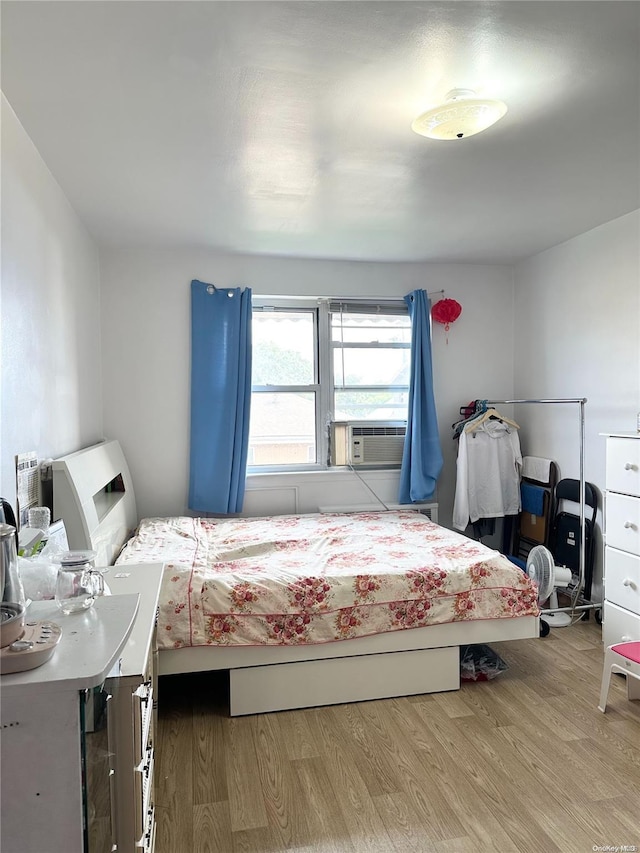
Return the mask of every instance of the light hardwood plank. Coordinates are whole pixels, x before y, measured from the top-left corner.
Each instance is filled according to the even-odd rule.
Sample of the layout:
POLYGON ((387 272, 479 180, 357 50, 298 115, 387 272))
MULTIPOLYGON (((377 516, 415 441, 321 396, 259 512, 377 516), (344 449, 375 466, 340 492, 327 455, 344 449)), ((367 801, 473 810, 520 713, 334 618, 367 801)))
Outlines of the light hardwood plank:
POLYGON ((640 830, 640 765, 637 760, 612 752, 608 745, 594 738, 588 738, 568 744, 576 760, 586 763, 590 762, 592 766, 594 775, 598 777, 598 782, 606 786, 605 791, 599 799, 612 799, 620 796, 619 778, 622 774, 626 779, 626 794, 638 803, 639 823, 640 830))
POLYGON ((354 849, 350 846, 344 846, 345 844, 350 845, 350 842, 339 842, 335 844, 329 841, 321 840, 316 844, 311 845, 313 846, 291 848, 287 853, 346 853, 354 849))
POLYGON ((233 843, 228 803, 218 803, 197 804, 193 806, 193 853, 218 853, 222 850, 232 851, 233 843))
POLYGON ((166 842, 171 844, 176 837, 186 846, 192 844, 193 834, 192 806, 193 801, 192 704, 190 692, 174 684, 177 692, 166 695, 163 713, 159 715, 156 751, 155 784, 155 799, 158 816, 158 843, 160 850, 166 842))
MULTIPOLYGON (((431 697, 427 696, 419 697, 399 698, 388 700, 379 712, 388 719, 387 725, 396 733, 401 733, 412 749, 428 751, 433 743, 433 739, 413 706, 418 703, 428 705, 431 697)), ((374 703, 368 703, 368 707, 375 707, 374 703)))
POLYGON ((170 851, 181 850, 180 845, 193 847, 192 814, 189 815, 190 823, 190 829, 188 835, 184 836, 180 836, 180 830, 176 828, 175 821, 173 817, 175 809, 156 805, 155 811, 156 827, 156 851, 164 851, 164 853, 170 851))
POLYGON ((555 803, 542 803, 531 798, 527 802, 527 811, 534 816, 538 823, 552 827, 553 838, 564 851, 592 851, 594 846, 597 845, 601 830, 590 805, 586 813, 573 811, 566 808, 561 799, 556 799, 555 803))
POLYGON ((225 768, 226 743, 229 731, 218 707, 212 705, 204 699, 199 697, 194 701, 192 722, 193 790, 193 804, 207 804, 228 801, 227 779, 225 768))
POLYGON ((558 709, 556 697, 543 698, 526 684, 517 684, 513 682, 506 682, 492 703, 503 700, 511 710, 516 722, 525 714, 539 723, 541 727, 553 729, 554 736, 564 741, 569 741, 579 739, 585 735, 585 731, 574 723, 574 718, 566 715, 566 706, 558 709))
MULTIPOLYGON (((464 751, 471 750, 477 757, 479 762, 485 762, 490 771, 502 781, 501 795, 507 801, 521 801, 523 810, 528 808, 528 795, 531 790, 536 790, 537 803, 544 805, 554 805, 562 792, 545 783, 547 779, 545 768, 545 757, 540 755, 540 768, 535 771, 521 761, 519 754, 504 737, 505 726, 488 731, 483 721, 469 720, 464 727, 458 726, 459 730, 461 746, 464 751)), ((508 727, 516 739, 518 732, 518 725, 508 727)))
POLYGON ((309 723, 309 709, 303 709, 290 712, 284 711, 273 716, 280 731, 280 736, 285 745, 287 755, 290 760, 303 759, 317 757, 319 753, 309 723))
POLYGON ((434 705, 438 708, 450 718, 471 717, 474 715, 474 710, 466 701, 470 691, 453 691, 433 694, 434 705))
MULTIPOLYGON (((503 828, 501 821, 497 819, 482 804, 487 793, 473 781, 459 766, 465 762, 465 751, 459 749, 457 762, 452 762, 446 748, 437 743, 429 752, 420 751, 416 754, 423 764, 423 777, 434 778, 437 782, 440 797, 453 812, 458 824, 451 822, 439 831, 440 840, 435 842, 438 850, 443 849, 456 850, 456 842, 460 843, 461 849, 466 849, 466 841, 471 840, 476 851, 493 850, 509 850, 512 845, 511 840, 503 828)), ((428 823, 433 829, 435 825, 432 817, 428 823)))
POLYGON ((630 841, 620 841, 621 845, 634 845, 640 850, 640 821, 637 804, 632 798, 625 796, 614 800, 603 801, 597 808, 605 812, 604 827, 604 832, 608 832, 608 827, 612 818, 618 822, 618 828, 619 836, 630 841))
POLYGON ((625 750, 626 755, 633 760, 635 755, 635 750, 638 740, 638 728, 640 725, 640 708, 639 706, 637 718, 633 719, 621 718, 623 719, 613 719, 608 723, 609 729, 603 737, 609 736, 615 738, 620 745, 625 744, 621 748, 625 750), (629 752, 626 747, 632 747, 629 752))
MULTIPOLYGON (((261 827, 252 829, 236 831, 232 833, 232 839, 233 847, 224 849, 224 853, 280 853, 286 849, 276 829, 268 827, 261 827)), ((222 849, 219 853, 223 853, 222 849)))
MULTIPOLYGON (((517 765, 510 769, 496 755, 488 762, 487 754, 482 752, 472 740, 464 737, 465 721, 442 718, 436 719, 432 717, 428 722, 447 755, 446 769, 444 774, 453 774, 458 778, 466 778, 474 793, 466 795, 466 808, 470 810, 475 820, 471 823, 467 822, 467 834, 477 832, 476 822, 484 822, 489 816, 495 822, 491 836, 495 836, 498 827, 503 840, 500 849, 533 850, 533 846, 529 847, 529 841, 545 851, 555 851, 559 849, 551 841, 542 827, 531 825, 530 819, 526 821, 526 830, 522 819, 526 813, 525 805, 511 782, 511 772, 517 772, 517 765)), ((455 836, 464 836, 464 829, 455 836)), ((464 814, 459 806, 457 815, 464 814)))
MULTIPOLYGON (((591 819, 590 823, 583 819, 584 814, 591 814, 600 807, 600 803, 584 802, 581 808, 576 808, 578 793, 573 788, 568 798, 566 788, 553 787, 547 771, 549 763, 553 763, 553 756, 542 757, 536 773, 518 762, 517 755, 504 738, 505 728, 496 729, 495 733, 488 733, 483 727, 479 732, 480 737, 474 738, 473 723, 468 723, 464 731, 464 737, 475 741, 476 746, 485 752, 490 763, 494 756, 499 756, 502 766, 508 774, 509 784, 513 786, 516 799, 520 801, 522 816, 527 818, 527 823, 536 824, 547 831, 550 825, 554 830, 549 833, 556 844, 563 850, 591 849, 594 837, 599 837, 598 825, 591 819), (535 791, 535 797, 530 796, 535 791)), ((518 736, 517 727, 511 727, 514 739, 518 736)), ((602 805, 618 801, 604 800, 602 805)))
POLYGON ((296 795, 294 778, 284 744, 281 739, 276 715, 266 714, 253 717, 253 733, 256 749, 259 778, 269 826, 276 828, 286 848, 308 842, 308 833, 305 808, 296 795))
POLYGON ((601 777, 594 773, 590 761, 584 761, 576 755, 571 747, 580 741, 567 742, 554 738, 550 729, 546 729, 536 722, 524 719, 517 728, 504 728, 499 731, 518 752, 523 763, 535 770, 559 791, 574 791, 574 797, 583 804, 617 796, 620 792, 619 783, 608 775, 601 777))
MULTIPOLYGON (((458 836, 464 834, 464 827, 455 808, 443 790, 442 779, 448 773, 446 756, 432 736, 427 750, 417 750, 400 727, 394 727, 394 741, 396 748, 396 759, 404 791, 407 795, 414 809, 428 829, 429 837, 437 841, 458 836)), ((371 718, 378 717, 377 725, 381 727, 386 724, 391 729, 387 711, 393 711, 395 707, 388 708, 383 704, 370 703, 362 710, 371 718)), ((406 703, 404 719, 412 712, 420 719, 415 710, 416 705, 406 703)), ((435 704, 425 703, 431 714, 439 715, 435 704)))
POLYGON ((228 728, 228 748, 225 755, 225 762, 232 832, 262 828, 267 829, 268 823, 263 790, 258 769, 258 760, 252 732, 254 724, 254 717, 230 718, 228 728))
POLYGON ((357 768, 350 759, 347 748, 348 742, 339 721, 346 706, 315 709, 314 720, 314 730, 327 764, 327 774, 337 802, 342 813, 352 844, 358 853, 377 853, 385 847, 390 850, 390 842, 384 826, 376 810, 366 785, 357 768))
POLYGON ((338 722, 339 730, 343 735, 341 744, 345 754, 358 770, 371 796, 389 793, 396 793, 402 790, 402 780, 399 772, 394 741, 386 726, 376 725, 374 716, 370 713, 371 707, 376 702, 368 702, 351 705, 346 705, 336 710, 335 718, 338 722))
POLYGON ((327 846, 345 853, 358 853, 351 842, 344 816, 334 792, 326 763, 322 757, 313 757, 292 762, 292 768, 294 772, 300 798, 306 811, 308 837, 311 848, 327 846))
POLYGON ((432 841, 428 828, 423 823, 422 816, 417 813, 409 796, 405 794, 386 794, 374 798, 375 806, 383 821, 392 845, 392 850, 401 853, 412 851, 416 853, 436 853, 437 848, 432 841))
MULTIPOLYGON (((479 850, 487 850, 490 848, 479 848, 477 840, 466 837, 451 839, 437 843, 435 847, 437 853, 478 853, 479 850)), ((501 849, 496 847, 495 850, 501 849)))

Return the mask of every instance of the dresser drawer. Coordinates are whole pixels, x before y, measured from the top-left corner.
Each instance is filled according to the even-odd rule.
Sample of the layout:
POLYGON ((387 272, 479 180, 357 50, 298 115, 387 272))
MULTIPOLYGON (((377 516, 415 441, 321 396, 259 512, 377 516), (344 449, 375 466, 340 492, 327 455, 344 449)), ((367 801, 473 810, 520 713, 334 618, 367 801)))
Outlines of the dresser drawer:
POLYGON ((640 439, 617 437, 607 438, 606 449, 606 489, 630 495, 640 496, 640 439))
POLYGON ((153 691, 149 683, 142 683, 132 695, 133 709, 133 758, 136 765, 142 761, 146 751, 153 740, 152 733, 153 703, 153 691))
POLYGON ((608 492, 606 496, 606 516, 605 521, 606 545, 635 554, 640 554, 640 499, 614 493, 608 492))
POLYGON ((154 755, 153 749, 148 749, 144 759, 135 770, 135 838, 140 840, 148 829, 148 822, 153 813, 154 755))
POLYGON ((603 640, 605 647, 621 642, 636 641, 640 640, 640 615, 634 614, 606 601, 604 607, 603 632, 603 640))
POLYGON ((635 613, 640 614, 640 557, 608 547, 605 548, 605 587, 607 600, 635 613))

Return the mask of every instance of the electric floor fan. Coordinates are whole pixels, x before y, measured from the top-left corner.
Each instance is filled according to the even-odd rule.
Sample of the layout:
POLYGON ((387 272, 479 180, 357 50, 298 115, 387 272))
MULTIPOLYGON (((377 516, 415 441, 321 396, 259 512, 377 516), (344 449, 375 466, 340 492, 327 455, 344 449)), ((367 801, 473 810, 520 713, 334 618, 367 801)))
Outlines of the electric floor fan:
POLYGON ((572 621, 570 614, 558 610, 557 587, 566 587, 572 581, 572 573, 569 568, 556 566, 551 552, 544 545, 539 545, 532 548, 527 557, 526 568, 526 573, 536 585, 538 592, 538 601, 541 606, 548 599, 548 608, 542 610, 541 635, 546 637, 551 627, 559 628, 571 625, 572 621))

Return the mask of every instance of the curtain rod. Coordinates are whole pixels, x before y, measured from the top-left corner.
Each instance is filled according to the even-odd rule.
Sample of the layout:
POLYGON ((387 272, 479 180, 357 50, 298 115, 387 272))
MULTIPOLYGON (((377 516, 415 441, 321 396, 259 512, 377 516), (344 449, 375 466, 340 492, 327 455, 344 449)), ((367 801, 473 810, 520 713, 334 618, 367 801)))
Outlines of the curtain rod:
MULTIPOLYGON (((404 301, 404 296, 387 297, 381 296, 309 296, 301 295, 303 296, 264 294, 253 294, 253 303, 268 303, 271 301, 286 304, 305 302, 318 304, 323 303, 358 303, 360 302, 369 304, 384 303, 398 304, 404 301)), ((427 291, 427 296, 431 297, 445 294, 445 289, 440 289, 433 291, 427 291)))
POLYGON ((489 404, 515 404, 538 403, 579 403, 583 404, 587 402, 587 398, 551 398, 547 399, 523 399, 501 400, 489 400, 483 401, 489 404))
MULTIPOLYGON (((362 302, 369 303, 379 303, 390 302, 395 303, 403 301, 404 297, 400 296, 396 297, 341 297, 319 297, 317 298, 319 302, 354 303, 362 302)), ((441 289, 433 291, 427 291, 427 295, 429 297, 446 293, 444 289, 441 289)))

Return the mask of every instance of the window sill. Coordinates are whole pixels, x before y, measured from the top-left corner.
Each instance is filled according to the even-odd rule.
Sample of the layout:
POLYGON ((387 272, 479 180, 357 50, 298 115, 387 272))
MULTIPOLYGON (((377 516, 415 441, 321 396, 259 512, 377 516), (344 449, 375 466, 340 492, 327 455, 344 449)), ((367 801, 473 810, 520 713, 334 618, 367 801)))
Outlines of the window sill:
POLYGON ((247 470, 247 481, 276 477, 280 479, 314 479, 319 477, 344 478, 366 474, 366 478, 393 475, 399 475, 400 467, 389 466, 385 467, 367 468, 359 466, 354 469, 344 466, 334 466, 326 468, 307 468, 262 470, 247 470))

